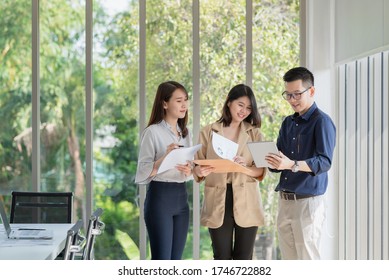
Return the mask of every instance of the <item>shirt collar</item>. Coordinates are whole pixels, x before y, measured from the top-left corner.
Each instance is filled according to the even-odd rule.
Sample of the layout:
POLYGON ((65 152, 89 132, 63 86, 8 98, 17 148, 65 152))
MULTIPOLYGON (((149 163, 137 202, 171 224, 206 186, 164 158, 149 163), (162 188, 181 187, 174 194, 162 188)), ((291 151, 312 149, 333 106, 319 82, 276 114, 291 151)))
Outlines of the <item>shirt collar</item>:
POLYGON ((307 112, 300 116, 297 112, 292 115, 292 119, 295 120, 299 117, 301 117, 301 119, 307 120, 311 117, 313 113, 317 108, 317 106, 315 102, 314 102, 310 108, 309 108, 307 112))
MULTIPOLYGON (((171 131, 172 126, 163 119, 160 123, 162 125, 167 128, 171 131)), ((180 133, 182 132, 180 126, 179 128, 178 122, 176 128, 179 133, 180 133)))

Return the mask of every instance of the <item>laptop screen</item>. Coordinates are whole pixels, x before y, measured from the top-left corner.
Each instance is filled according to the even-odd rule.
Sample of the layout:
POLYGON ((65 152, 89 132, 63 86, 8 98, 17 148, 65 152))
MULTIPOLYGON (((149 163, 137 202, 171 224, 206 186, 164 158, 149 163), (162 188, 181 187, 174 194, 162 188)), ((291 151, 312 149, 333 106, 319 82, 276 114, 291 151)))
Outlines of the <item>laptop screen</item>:
POLYGON ((4 205, 2 199, 0 199, 0 214, 2 221, 3 224, 7 234, 8 237, 11 232, 11 228, 6 214, 4 205))

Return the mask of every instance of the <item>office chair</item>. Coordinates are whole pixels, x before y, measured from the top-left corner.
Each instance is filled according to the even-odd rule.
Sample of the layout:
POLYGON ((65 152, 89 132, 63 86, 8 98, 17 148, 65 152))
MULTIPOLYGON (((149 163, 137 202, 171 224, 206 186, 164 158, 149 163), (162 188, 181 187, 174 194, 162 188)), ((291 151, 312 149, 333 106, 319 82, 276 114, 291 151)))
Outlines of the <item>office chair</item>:
POLYGON ((88 226, 86 234, 86 240, 85 247, 83 253, 82 259, 85 260, 93 260, 94 258, 94 245, 96 236, 100 235, 103 232, 105 225, 100 219, 101 215, 102 215, 103 211, 100 207, 94 211, 91 216, 89 220, 88 226))
POLYGON ((12 198, 10 218, 10 223, 72 223, 73 199, 73 192, 20 192, 14 191, 12 194, 12 198))
POLYGON ((63 256, 63 260, 74 260, 75 257, 77 253, 81 253, 84 249, 85 245, 85 239, 81 234, 81 229, 83 225, 83 221, 81 219, 77 221, 77 222, 72 228, 68 230, 67 235, 63 256))

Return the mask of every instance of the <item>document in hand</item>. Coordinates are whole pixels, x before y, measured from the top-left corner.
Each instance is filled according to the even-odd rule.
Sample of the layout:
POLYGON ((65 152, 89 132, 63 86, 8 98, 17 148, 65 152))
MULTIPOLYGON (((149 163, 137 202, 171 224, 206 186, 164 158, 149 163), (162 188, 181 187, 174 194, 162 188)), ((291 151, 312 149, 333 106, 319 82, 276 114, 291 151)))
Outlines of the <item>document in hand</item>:
POLYGON ((204 160, 196 160, 192 161, 196 164, 201 165, 211 166, 215 168, 214 173, 219 173, 238 172, 243 173, 250 176, 253 176, 251 170, 231 160, 227 159, 208 159, 204 160))
POLYGON ((213 133, 212 138, 212 142, 213 148, 215 152, 219 157, 232 160, 236 155, 238 150, 238 144, 225 137, 222 136, 214 132, 213 133))
POLYGON ((159 174, 173 168, 178 164, 186 164, 188 160, 189 161, 192 161, 197 151, 201 148, 202 144, 199 144, 194 146, 185 148, 180 148, 172 150, 164 159, 161 164, 158 170, 157 174, 159 174))
POLYGON ((253 142, 247 143, 249 149, 251 153, 255 163, 256 167, 270 167, 270 166, 265 159, 265 158, 269 153, 278 154, 279 154, 277 147, 275 142, 268 141, 264 141, 262 142, 253 142))

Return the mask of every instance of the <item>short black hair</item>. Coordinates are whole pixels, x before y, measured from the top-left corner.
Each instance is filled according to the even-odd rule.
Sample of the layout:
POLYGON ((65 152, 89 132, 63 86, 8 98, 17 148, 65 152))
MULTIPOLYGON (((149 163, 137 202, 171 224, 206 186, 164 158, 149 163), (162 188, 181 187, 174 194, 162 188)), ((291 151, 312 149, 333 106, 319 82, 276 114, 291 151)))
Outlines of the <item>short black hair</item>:
POLYGON ((307 68, 303 67, 296 67, 289 70, 284 74, 283 78, 284 82, 292 82, 298 80, 302 80, 302 83, 307 86, 314 86, 314 77, 313 75, 307 68))

